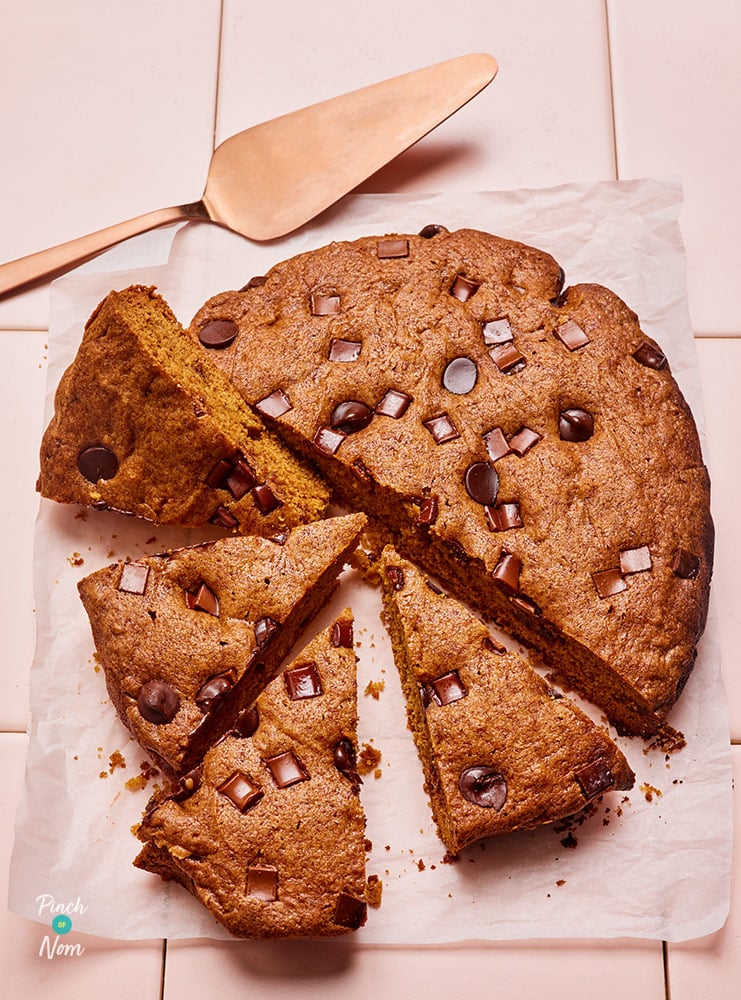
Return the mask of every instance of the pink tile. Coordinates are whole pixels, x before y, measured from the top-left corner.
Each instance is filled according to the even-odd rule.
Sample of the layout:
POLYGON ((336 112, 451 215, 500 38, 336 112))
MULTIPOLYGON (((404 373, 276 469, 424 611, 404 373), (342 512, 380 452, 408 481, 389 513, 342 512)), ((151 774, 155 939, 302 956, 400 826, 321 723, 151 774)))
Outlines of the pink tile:
MULTIPOLYGON (((220 0, 182 0, 177 4, 154 4, 144 0, 134 0, 124 5, 88 0, 38 6, 19 0, 4 0, 0 52, 0 91, 14 97, 3 102, 3 155, 0 159, 0 188, 3 192, 3 224, 0 228, 0 261, 10 260, 149 211, 201 198, 211 151, 215 104, 220 0)), ((48 326, 48 293, 43 289, 0 302, 0 329, 48 326)))
MULTIPOLYGON (((741 901, 736 893, 731 906, 731 911, 725 927, 715 934, 696 942, 669 946, 668 955, 669 984, 672 1000, 723 1000, 738 995, 738 985, 741 978, 741 901)), ((735 845, 734 859, 736 880, 741 866, 741 746, 732 746, 732 756, 734 773, 735 845)))
POLYGON ((737 289, 741 250, 737 235, 741 222, 741 179, 737 168, 741 154, 741 61, 738 57, 738 40, 741 35, 741 8, 735 0, 721 0, 700 4, 690 0, 608 0, 608 8, 613 76, 617 156, 620 178, 670 174, 683 176, 686 201, 681 222, 687 246, 689 295, 694 330, 704 334, 737 334, 741 326, 737 289))
MULTIPOLYGON (((18 918, 4 908, 0 912, 0 962, 3 996, 11 998, 53 996, 57 1000, 78 1000, 82 997, 104 997, 108 1000, 130 1000, 133 988, 138 1000, 159 1000, 162 971, 162 941, 120 943, 75 933, 74 927, 65 935, 57 935, 43 923, 18 918), (55 949, 56 938, 65 950, 62 954, 55 949)), ((27 740, 25 735, 0 733, 0 758, 3 762, 3 780, 0 792, 0 893, 4 900, 7 895, 7 874, 13 837, 14 819, 23 778, 27 740)))

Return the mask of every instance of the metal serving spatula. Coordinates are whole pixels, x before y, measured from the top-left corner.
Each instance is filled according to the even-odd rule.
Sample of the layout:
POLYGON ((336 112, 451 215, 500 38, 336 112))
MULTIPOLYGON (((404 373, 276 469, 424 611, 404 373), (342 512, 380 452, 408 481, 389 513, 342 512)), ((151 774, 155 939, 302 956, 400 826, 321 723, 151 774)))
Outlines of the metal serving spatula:
POLYGON ((0 298, 58 274, 91 258, 119 242, 149 230, 179 221, 208 220, 258 242, 280 237, 306 223, 437 126, 487 86, 497 73, 497 62, 487 54, 474 54, 456 58, 304 108, 242 131, 221 143, 213 153, 201 201, 151 212, 0 266, 0 298))

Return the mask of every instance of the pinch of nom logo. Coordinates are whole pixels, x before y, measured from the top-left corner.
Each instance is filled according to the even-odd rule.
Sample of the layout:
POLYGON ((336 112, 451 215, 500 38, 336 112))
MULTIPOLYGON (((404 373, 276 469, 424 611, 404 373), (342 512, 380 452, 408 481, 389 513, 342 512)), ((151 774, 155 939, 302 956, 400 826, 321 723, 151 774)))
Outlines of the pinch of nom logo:
POLYGON ((36 897, 39 918, 49 918, 53 935, 46 934, 42 940, 39 952, 39 957, 45 957, 50 960, 56 957, 79 957, 86 951, 83 945, 64 940, 65 936, 73 929, 72 915, 83 914, 87 911, 87 906, 83 905, 79 896, 75 902, 59 902, 50 894, 44 893, 36 897))

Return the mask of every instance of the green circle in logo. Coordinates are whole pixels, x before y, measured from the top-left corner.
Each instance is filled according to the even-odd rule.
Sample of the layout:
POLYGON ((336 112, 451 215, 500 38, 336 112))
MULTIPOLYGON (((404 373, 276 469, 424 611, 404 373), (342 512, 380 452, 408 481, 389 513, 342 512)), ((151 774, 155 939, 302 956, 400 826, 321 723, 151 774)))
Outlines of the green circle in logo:
POLYGON ((72 923, 71 919, 68 915, 60 914, 53 918, 51 926, 52 928, 57 934, 62 935, 67 934, 72 928, 72 923))

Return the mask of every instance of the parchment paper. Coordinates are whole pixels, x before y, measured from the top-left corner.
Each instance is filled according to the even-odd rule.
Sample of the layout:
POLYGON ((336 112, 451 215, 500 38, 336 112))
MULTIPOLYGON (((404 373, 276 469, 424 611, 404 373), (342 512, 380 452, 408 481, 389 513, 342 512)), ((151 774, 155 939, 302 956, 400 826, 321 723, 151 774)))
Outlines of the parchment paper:
MULTIPOLYGON (((633 791, 608 795, 585 822, 566 830, 563 824, 483 842, 463 852, 458 863, 445 863, 428 807, 389 643, 379 619, 380 596, 348 570, 338 593, 306 638, 348 603, 355 609, 359 659, 360 741, 380 750, 379 773, 366 778, 362 791, 372 848, 367 869, 384 880, 383 906, 373 910, 355 941, 411 944, 528 938, 634 937, 677 941, 710 933, 724 924, 730 900, 731 782, 727 711, 720 673, 718 632, 712 609, 695 671, 670 721, 686 735, 687 748, 668 757, 635 739, 617 739, 638 776, 633 791), (362 693, 370 680, 384 682, 377 699, 362 693)), ((31 675, 32 715, 26 777, 11 868, 9 907, 19 914, 49 923, 38 897, 74 904, 74 929, 113 938, 229 937, 184 889, 131 867, 139 846, 130 829, 139 819, 157 779, 135 792, 126 787, 147 759, 115 716, 94 658, 89 626, 76 591, 77 580, 108 562, 198 540, 204 533, 160 529, 110 512, 88 512, 42 500, 34 540, 37 647, 31 675), (117 750, 126 767, 114 767, 117 750)), ((682 189, 677 181, 648 179, 515 192, 418 196, 350 196, 320 219, 289 238, 258 246, 211 225, 191 224, 134 239, 56 283, 53 291, 47 417, 51 415, 53 389, 77 348, 85 320, 108 291, 135 282, 157 285, 185 325, 208 295, 241 285, 279 260, 329 241, 374 233, 415 232, 427 223, 475 227, 539 246, 558 258, 570 283, 595 280, 612 288, 639 314, 645 332, 660 341, 701 427, 702 401, 685 291, 685 261, 678 222, 682 189)), ((598 721, 599 712, 579 702, 598 721)))

